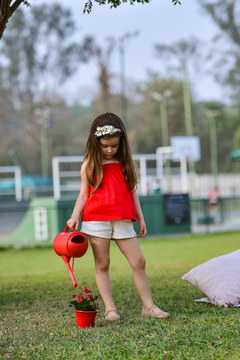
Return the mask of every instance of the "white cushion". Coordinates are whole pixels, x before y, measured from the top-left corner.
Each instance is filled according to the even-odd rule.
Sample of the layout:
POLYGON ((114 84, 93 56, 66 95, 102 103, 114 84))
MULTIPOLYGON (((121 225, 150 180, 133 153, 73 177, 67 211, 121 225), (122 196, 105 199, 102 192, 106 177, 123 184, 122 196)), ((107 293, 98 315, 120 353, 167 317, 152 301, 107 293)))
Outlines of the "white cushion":
POLYGON ((211 302, 221 306, 236 306, 240 304, 240 250, 238 250, 233 252, 210 260, 194 268, 180 278, 188 282, 200 290, 207 295, 211 302))

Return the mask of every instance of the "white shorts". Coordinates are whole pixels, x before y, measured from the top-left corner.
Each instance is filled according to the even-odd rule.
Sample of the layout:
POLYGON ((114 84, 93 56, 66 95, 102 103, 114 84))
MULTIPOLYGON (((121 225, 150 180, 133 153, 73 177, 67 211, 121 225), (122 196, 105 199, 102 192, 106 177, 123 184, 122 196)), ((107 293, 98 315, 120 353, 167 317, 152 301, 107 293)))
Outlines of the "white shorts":
POLYGON ((132 238, 136 236, 136 232, 135 232, 133 227, 132 220, 128 219, 120 220, 98 221, 83 221, 82 223, 81 232, 87 235, 90 235, 102 238, 111 239, 123 239, 132 238))

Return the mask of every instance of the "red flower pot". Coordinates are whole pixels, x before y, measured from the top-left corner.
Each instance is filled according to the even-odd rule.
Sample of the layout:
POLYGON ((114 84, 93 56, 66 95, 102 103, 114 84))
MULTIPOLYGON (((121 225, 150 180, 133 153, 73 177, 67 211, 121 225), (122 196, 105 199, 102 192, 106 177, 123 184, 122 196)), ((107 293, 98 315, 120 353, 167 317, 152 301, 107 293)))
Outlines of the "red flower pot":
POLYGON ((94 326, 95 318, 97 314, 98 311, 90 311, 74 310, 76 315, 77 328, 78 327, 86 328, 88 327, 92 327, 94 326))

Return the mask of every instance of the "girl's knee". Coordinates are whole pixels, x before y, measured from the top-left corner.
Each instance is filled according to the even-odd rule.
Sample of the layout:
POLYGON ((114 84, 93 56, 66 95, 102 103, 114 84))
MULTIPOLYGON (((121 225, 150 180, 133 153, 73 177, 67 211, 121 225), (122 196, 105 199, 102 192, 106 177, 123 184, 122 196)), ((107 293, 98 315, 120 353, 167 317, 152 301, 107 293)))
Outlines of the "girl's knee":
POLYGON ((98 261, 96 264, 96 269, 100 271, 108 271, 109 269, 110 264, 110 260, 108 257, 107 259, 103 259, 98 261))
POLYGON ((143 254, 141 254, 136 260, 132 267, 134 271, 135 270, 140 269, 145 269, 146 264, 146 260, 143 254))
POLYGON ((140 260, 139 258, 139 262, 140 268, 141 268, 145 269, 146 264, 146 260, 144 256, 145 255, 141 255, 140 260))

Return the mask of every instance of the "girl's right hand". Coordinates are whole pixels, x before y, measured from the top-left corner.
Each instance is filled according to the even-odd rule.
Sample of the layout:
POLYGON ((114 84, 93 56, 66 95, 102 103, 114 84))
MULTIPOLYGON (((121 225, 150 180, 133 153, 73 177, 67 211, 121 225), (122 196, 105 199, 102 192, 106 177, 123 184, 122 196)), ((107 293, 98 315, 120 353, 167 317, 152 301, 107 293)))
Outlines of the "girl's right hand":
POLYGON ((140 234, 136 237, 138 238, 146 236, 147 232, 146 225, 144 219, 142 218, 143 219, 138 219, 138 225, 140 230, 140 234))
POLYGON ((79 219, 73 218, 71 217, 67 222, 68 227, 72 230, 75 231, 73 230, 78 230, 79 223, 79 219))

